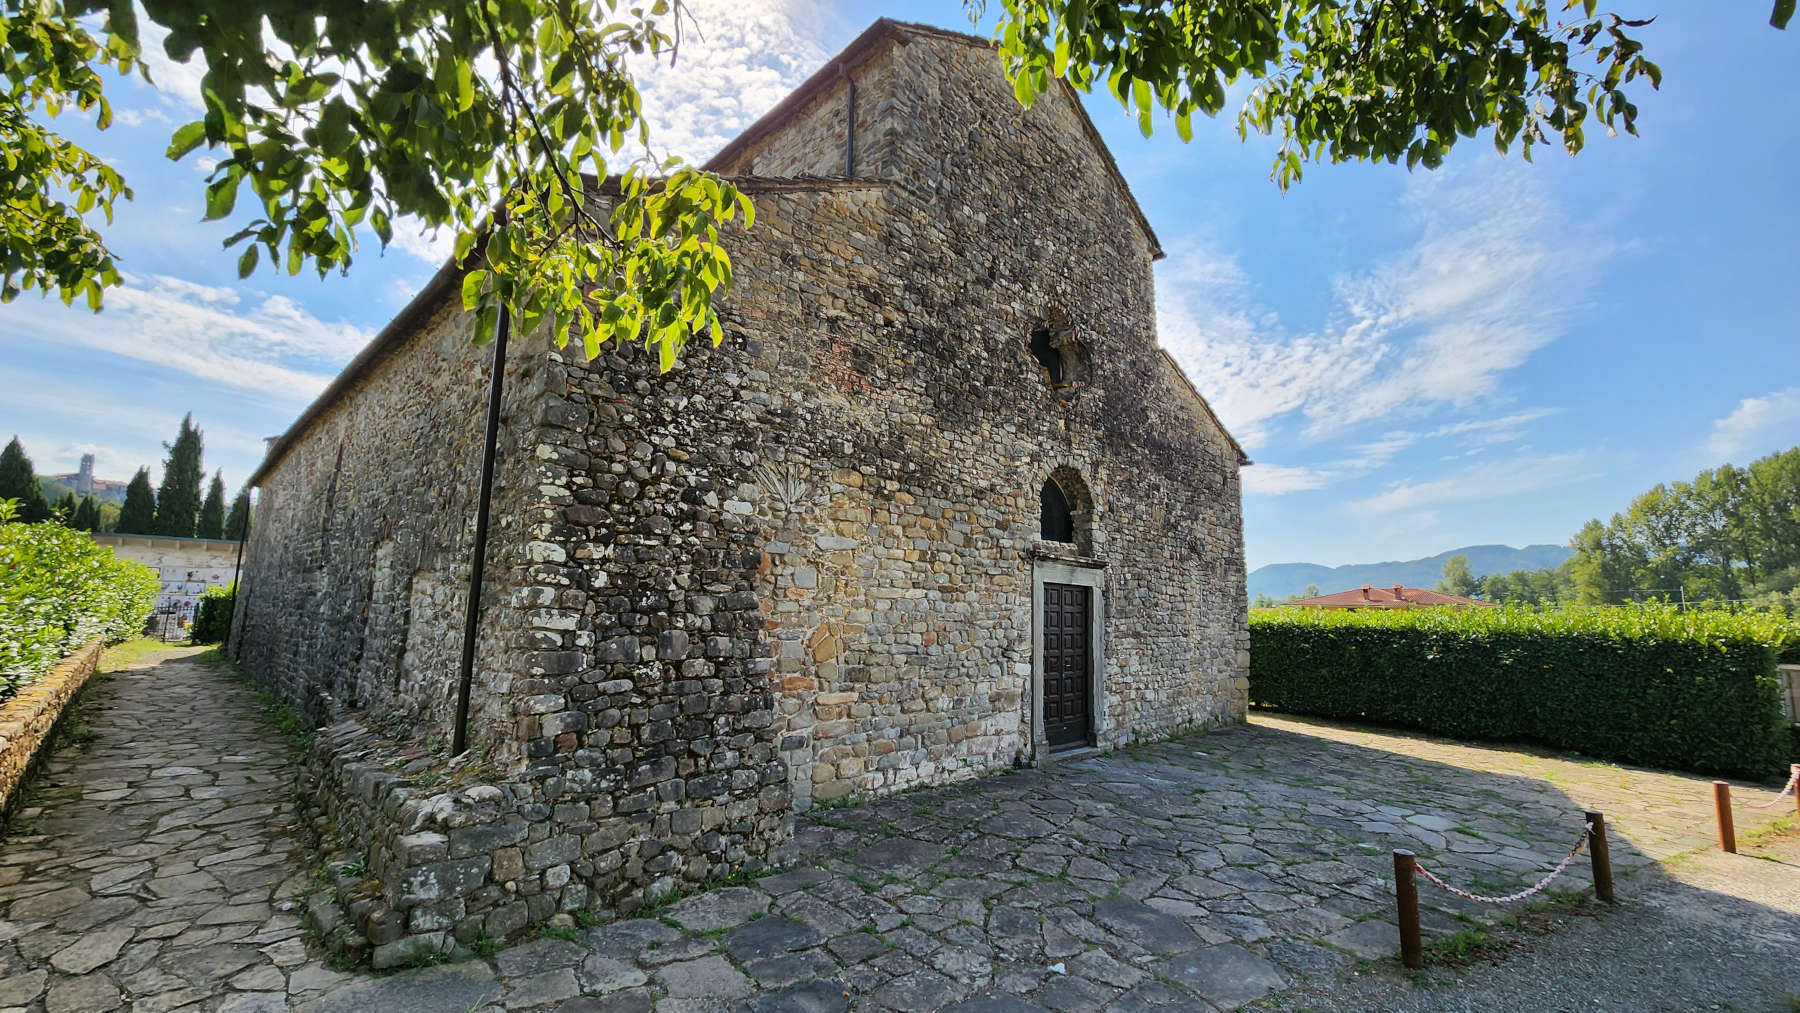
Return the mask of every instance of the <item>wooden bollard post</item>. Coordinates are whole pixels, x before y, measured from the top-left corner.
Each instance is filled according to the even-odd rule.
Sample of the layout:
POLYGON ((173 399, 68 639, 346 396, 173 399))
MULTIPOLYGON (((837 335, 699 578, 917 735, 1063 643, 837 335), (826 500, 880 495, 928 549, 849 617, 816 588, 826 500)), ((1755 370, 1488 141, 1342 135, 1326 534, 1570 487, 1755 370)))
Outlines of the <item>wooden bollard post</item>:
POLYGON ((1418 895, 1415 874, 1415 854, 1409 850, 1397 849, 1393 852, 1401 954, 1404 966, 1415 970, 1423 968, 1424 963, 1418 906, 1418 895))
POLYGON ((1614 903, 1613 884, 1609 850, 1604 815, 1597 811, 1586 811, 1585 818, 1592 826, 1589 836, 1589 847, 1596 898, 1607 903, 1614 903))
POLYGON ((1735 854, 1737 850, 1736 846, 1730 795, 1730 785, 1724 781, 1713 781, 1715 811, 1719 843, 1722 851, 1735 854))

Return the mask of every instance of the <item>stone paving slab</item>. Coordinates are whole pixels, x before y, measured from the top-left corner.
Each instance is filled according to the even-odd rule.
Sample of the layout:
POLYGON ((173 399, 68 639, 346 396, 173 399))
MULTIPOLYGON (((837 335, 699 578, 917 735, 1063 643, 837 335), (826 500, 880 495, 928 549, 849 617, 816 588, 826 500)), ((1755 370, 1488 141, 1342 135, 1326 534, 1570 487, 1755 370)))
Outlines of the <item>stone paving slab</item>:
MULTIPOLYGON (((1029 1011, 1225 1010, 1392 953, 1391 848, 1408 847, 1450 881, 1489 891, 1511 891, 1553 864, 1579 833, 1583 808, 1606 811, 1620 875, 1710 841, 1710 792, 1704 779, 1270 716, 1240 726, 1061 765, 810 813, 795 828, 807 866, 681 899, 654 914, 519 944, 491 958, 382 975, 333 971, 305 947, 295 901, 302 887, 291 780, 296 759, 262 719, 255 697, 226 670, 173 651, 96 685, 87 719, 93 741, 56 753, 0 852, 0 1010, 62 1011, 463 1010, 589 1013, 890 1010, 1029 1011)), ((1491 913, 1425 887, 1427 931, 1450 932, 1491 913)), ((1735 794, 1742 803, 1766 801, 1773 793, 1746 785, 1735 794)), ((1776 813, 1742 808, 1741 833, 1776 813)), ((1587 886, 1586 862, 1576 862, 1563 886, 1587 886)))

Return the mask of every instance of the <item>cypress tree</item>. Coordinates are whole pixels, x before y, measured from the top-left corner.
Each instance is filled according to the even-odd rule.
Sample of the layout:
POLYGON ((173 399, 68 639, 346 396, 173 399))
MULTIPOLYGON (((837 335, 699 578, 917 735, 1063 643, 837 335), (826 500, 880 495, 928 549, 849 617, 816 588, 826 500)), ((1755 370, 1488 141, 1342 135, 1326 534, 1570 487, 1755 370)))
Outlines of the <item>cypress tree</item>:
POLYGON ((58 522, 67 527, 75 528, 75 517, 78 509, 78 505, 73 492, 67 492, 55 504, 53 510, 53 516, 58 522))
POLYGON ((217 539, 224 537, 224 489, 221 473, 215 472, 199 514, 196 530, 197 537, 217 539))
POLYGON ((140 468, 127 487, 125 498, 114 530, 120 534, 155 534, 156 500, 149 480, 147 468, 140 468))
POLYGON ((50 520, 51 510, 35 474, 33 465, 25 452, 19 439, 16 435, 0 453, 0 499, 16 499, 18 503, 18 519, 28 523, 35 523, 50 520))
POLYGON ((154 534, 193 538, 201 503, 201 488, 203 448, 202 432, 193 425, 191 413, 184 417, 176 442, 164 446, 169 452, 164 466, 163 479, 157 494, 154 534))
POLYGON ((224 525, 224 537, 234 540, 242 539, 250 522, 251 514, 251 504, 247 489, 238 493, 232 504, 224 525))
POLYGON ((98 501, 91 495, 82 499, 76 511, 73 527, 80 531, 95 532, 100 528, 98 501))

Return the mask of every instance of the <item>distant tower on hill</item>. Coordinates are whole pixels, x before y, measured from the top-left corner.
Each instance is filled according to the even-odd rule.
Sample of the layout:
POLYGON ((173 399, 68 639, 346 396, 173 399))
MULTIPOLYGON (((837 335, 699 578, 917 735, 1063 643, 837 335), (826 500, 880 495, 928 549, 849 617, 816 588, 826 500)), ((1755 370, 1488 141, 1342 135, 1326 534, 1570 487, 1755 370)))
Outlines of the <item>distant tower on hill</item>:
POLYGON ((95 454, 89 453, 81 456, 75 483, 74 490, 77 496, 84 497, 92 494, 94 490, 94 476, 95 454))

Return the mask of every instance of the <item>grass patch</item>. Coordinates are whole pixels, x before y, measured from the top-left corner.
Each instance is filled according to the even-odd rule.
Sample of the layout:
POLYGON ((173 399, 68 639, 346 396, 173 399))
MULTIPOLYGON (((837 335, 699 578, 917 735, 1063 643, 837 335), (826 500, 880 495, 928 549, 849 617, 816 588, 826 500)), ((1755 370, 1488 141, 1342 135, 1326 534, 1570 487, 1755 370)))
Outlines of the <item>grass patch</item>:
POLYGON ((1764 846, 1774 839, 1786 836, 1800 829, 1800 822, 1794 815, 1785 815, 1776 818, 1770 822, 1739 835, 1743 846, 1754 847, 1764 846))
POLYGON ((99 661, 98 672, 112 672, 128 668, 155 655, 181 648, 186 645, 167 643, 151 637, 142 637, 123 641, 106 648, 99 661))
POLYGON ((564 926, 545 923, 539 926, 538 932, 539 938, 558 939, 569 941, 578 941, 581 935, 580 927, 573 925, 564 926))
POLYGON ((1434 939, 1424 947, 1427 966, 1452 967, 1464 967, 1477 962, 1499 962, 1509 950, 1518 946, 1517 942, 1498 939, 1479 928, 1471 928, 1434 939))
POLYGON ((679 885, 660 892, 645 891, 644 900, 633 914, 633 918, 650 919, 658 919, 666 909, 687 896, 686 892, 679 885))
POLYGON ((488 958, 497 954, 505 945, 504 940, 492 937, 483 932, 474 939, 470 945, 471 950, 482 958, 488 958))
POLYGON ((854 792, 850 792, 832 799, 814 801, 811 808, 815 810, 831 810, 849 808, 859 808, 867 803, 867 797, 854 792))

